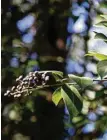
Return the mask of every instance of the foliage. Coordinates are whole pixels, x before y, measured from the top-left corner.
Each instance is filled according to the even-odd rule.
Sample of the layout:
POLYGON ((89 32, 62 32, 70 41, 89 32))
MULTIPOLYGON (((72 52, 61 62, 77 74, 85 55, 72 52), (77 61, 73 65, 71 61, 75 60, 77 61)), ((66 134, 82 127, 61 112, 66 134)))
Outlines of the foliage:
MULTIPOLYGON (((100 76, 100 80, 88 78, 86 77, 81 77, 73 75, 63 76, 62 72, 54 71, 45 71, 35 72, 31 72, 24 78, 23 79, 21 75, 18 79, 15 80, 20 82, 11 88, 13 89, 9 90, 11 91, 8 90, 5 95, 13 96, 16 98, 25 98, 22 96, 24 96, 28 95, 32 93, 36 95, 38 90, 44 89, 44 90, 48 87, 54 87, 55 89, 54 93, 52 95, 52 100, 56 106, 58 106, 62 99, 65 106, 66 106, 69 113, 69 124, 70 126, 73 122, 75 124, 77 128, 84 125, 84 123, 89 123, 87 122, 88 120, 87 119, 83 120, 86 121, 82 123, 81 120, 83 118, 77 118, 83 114, 85 116, 90 109, 91 109, 91 112, 95 113, 96 112, 99 105, 98 103, 102 97, 106 97, 107 79, 106 81, 107 75, 107 65, 104 63, 107 63, 107 60, 101 60, 98 64, 97 68, 100 76), (88 103, 90 99, 91 103, 92 104, 87 105, 87 110, 85 110, 86 106, 86 103, 88 103), (20 88, 21 83, 23 83, 26 82, 23 86, 24 87, 20 88), (95 81, 99 81, 98 82, 96 85, 95 81), (94 100, 96 103, 96 105, 94 105, 94 100), (49 77, 48 79, 46 78, 49 77), (89 95, 92 94, 94 95, 89 95), (32 82, 33 80, 33 84, 32 82)), ((29 102, 26 107, 32 110, 33 108, 32 103, 31 101, 31 106, 29 102)), ((101 120, 97 120, 99 121, 96 121, 96 125, 98 125, 101 120)), ((107 111, 106 113, 106 107, 104 104, 103 107, 105 106, 105 110, 103 110, 106 115, 107 111)), ((105 124, 105 129, 103 126, 103 131, 106 130, 107 126, 105 124)), ((104 125, 105 119, 102 118, 102 122, 104 125)), ((99 54, 96 53, 96 56, 99 56, 99 54)), ((90 118, 90 116, 89 115, 89 119, 94 119, 92 118, 94 117, 90 118)), ((12 120, 15 120, 13 119, 15 118, 11 117, 12 120)), ((85 131, 84 128, 83 126, 83 131, 85 131)), ((100 57, 101 59, 101 55, 100 53, 100 57)), ((94 127, 93 130, 94 132, 94 127)))
MULTIPOLYGON (((106 11, 106 3, 104 0, 98 1, 94 0, 90 1, 86 0, 81 1, 49 0, 51 1, 37 0, 29 0, 25 1, 21 0, 11 0, 6 3, 2 1, 2 47, 1 45, 2 53, 2 139, 23 140, 36 140, 49 139, 53 140, 71 139, 77 140, 82 139, 98 139, 101 137, 106 139, 107 119, 107 55, 97 52, 89 51, 88 41, 90 41, 90 30, 95 19, 100 17, 100 21, 96 23, 95 27, 104 27, 106 32, 107 27, 106 20, 107 20, 106 11), (87 57, 84 57, 85 53, 87 57), (70 66, 66 66, 70 63, 70 66), (7 93, 3 93, 7 90, 7 93), (97 67, 96 62, 98 62, 97 67)), ((105 33, 95 30, 95 40, 102 40, 107 44, 107 37, 105 33)), ((102 48, 104 46, 100 44, 102 48)), ((97 49, 97 46, 93 47, 97 49)))

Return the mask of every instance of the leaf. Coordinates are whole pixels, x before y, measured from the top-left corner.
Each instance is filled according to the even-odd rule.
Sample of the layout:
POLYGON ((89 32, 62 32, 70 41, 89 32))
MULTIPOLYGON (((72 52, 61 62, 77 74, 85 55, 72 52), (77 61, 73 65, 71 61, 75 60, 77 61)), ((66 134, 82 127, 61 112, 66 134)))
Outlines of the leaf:
POLYGON ((16 77, 19 77, 22 73, 24 69, 23 70, 23 66, 19 68, 12 68, 14 67, 9 68, 11 72, 12 71, 16 77))
POLYGON ((68 84, 67 84, 71 91, 75 94, 73 95, 76 95, 81 102, 83 101, 82 97, 77 89, 72 85, 69 86, 68 84))
POLYGON ((38 65, 38 62, 35 60, 30 60, 28 63, 28 67, 35 66, 33 65, 38 65))
POLYGON ((107 8, 107 2, 104 2, 100 4, 100 7, 103 8, 107 8))
POLYGON ((63 77, 63 72, 59 71, 53 71, 55 70, 51 71, 41 71, 38 73, 48 73, 52 74, 52 75, 57 82, 61 80, 63 77))
POLYGON ((20 54, 24 52, 26 52, 27 49, 21 46, 20 47, 16 47, 6 48, 5 46, 5 51, 10 52, 14 52, 18 54, 20 54))
POLYGON ((70 117, 72 120, 72 116, 77 116, 79 112, 78 111, 72 101, 67 95, 65 91, 62 89, 61 88, 61 92, 65 105, 66 105, 69 112, 70 117))
POLYGON ((93 56, 100 60, 107 60, 107 55, 102 54, 94 52, 90 52, 84 56, 93 56))
POLYGON ((99 16, 104 17, 102 18, 107 19, 107 15, 103 15, 105 14, 99 16))
POLYGON ((107 38, 104 34, 100 33, 98 33, 94 32, 96 33, 95 38, 96 39, 101 39, 106 42, 107 42, 107 38))
POLYGON ((85 87, 89 86, 93 84, 93 80, 91 78, 87 77, 81 77, 71 74, 68 75, 70 79, 77 83, 81 88, 87 88, 85 87))
POLYGON ((107 90, 104 90, 104 94, 107 94, 107 90))
POLYGON ((83 116, 76 116, 78 117, 74 117, 72 121, 74 123, 79 123, 79 122, 84 120, 83 116))
POLYGON ((55 70, 51 71, 52 70, 48 71, 41 71, 38 73, 51 73, 59 76, 63 78, 63 72, 59 71, 53 71, 55 70))
POLYGON ((71 119, 75 116, 76 116, 81 112, 82 108, 82 98, 78 91, 74 86, 70 86, 66 84, 62 86, 61 90, 61 94, 63 98, 65 105, 66 105, 69 112, 70 117, 71 119))
POLYGON ((50 14, 54 14, 55 10, 54 8, 50 8, 49 11, 50 14))
POLYGON ((101 77, 102 78, 106 76, 107 74, 107 60, 104 60, 100 61, 97 65, 97 69, 98 73, 101 77))
POLYGON ((34 104, 33 100, 28 100, 26 103, 26 107, 33 112, 34 110, 34 104))
POLYGON ((63 78, 63 73, 59 71, 52 71, 52 73, 59 76, 63 78))
POLYGON ((97 91, 96 94, 96 98, 101 98, 104 94, 104 90, 99 90, 101 91, 97 91))
POLYGON ((62 57, 58 56, 59 57, 53 56, 40 56, 40 58, 39 58, 41 62, 45 63, 49 61, 56 61, 62 63, 64 62, 64 59, 62 57))
POLYGON ((53 77, 54 77, 56 81, 61 81, 59 80, 63 78, 63 73, 59 71, 52 71, 53 77))
POLYGON ((56 107, 62 98, 61 93, 61 87, 57 89, 56 89, 52 96, 52 101, 55 103, 56 107))
POLYGON ((97 25, 101 25, 102 26, 103 25, 107 27, 107 21, 102 21, 96 24, 97 25))

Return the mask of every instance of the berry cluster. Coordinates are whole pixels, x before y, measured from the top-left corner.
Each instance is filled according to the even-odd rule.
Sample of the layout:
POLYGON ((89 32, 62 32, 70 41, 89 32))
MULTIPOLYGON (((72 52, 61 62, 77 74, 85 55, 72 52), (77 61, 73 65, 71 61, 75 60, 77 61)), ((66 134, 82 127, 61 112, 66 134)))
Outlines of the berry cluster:
POLYGON ((11 88, 11 90, 7 90, 7 92, 3 95, 8 96, 10 96, 19 97, 23 95, 26 96, 32 93, 32 91, 28 89, 32 89, 37 87, 38 86, 42 86, 46 85, 49 80, 49 74, 48 76, 46 72, 40 72, 34 71, 36 72, 30 72, 26 77, 20 76, 18 76, 20 77, 16 79, 16 85, 11 88))

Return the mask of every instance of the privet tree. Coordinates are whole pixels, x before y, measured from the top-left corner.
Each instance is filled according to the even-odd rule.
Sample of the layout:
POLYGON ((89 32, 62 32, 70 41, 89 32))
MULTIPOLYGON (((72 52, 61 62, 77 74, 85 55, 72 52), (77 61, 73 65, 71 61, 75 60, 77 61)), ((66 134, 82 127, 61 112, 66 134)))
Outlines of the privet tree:
MULTIPOLYGON (((99 105, 99 103, 96 103, 96 105, 94 105, 94 101, 99 102, 100 101, 100 106, 102 105, 104 107, 105 105, 104 114, 106 114, 106 106, 105 102, 107 101, 106 93, 107 95, 107 55, 105 55, 97 53, 89 53, 88 56, 93 56, 93 55, 100 60, 101 60, 98 64, 97 66, 97 70, 99 75, 99 79, 93 79, 86 77, 81 77, 74 75, 70 74, 66 75, 63 75, 63 73, 58 71, 39 71, 31 72, 27 75, 25 77, 21 76, 18 78, 16 80, 15 86, 14 86, 3 95, 8 96, 12 96, 19 99, 19 101, 26 96, 30 96, 38 94, 38 90, 43 92, 43 89, 45 92, 47 88, 52 87, 54 88, 54 91, 52 95, 52 100, 56 106, 58 106, 62 100, 65 106, 66 106, 69 113, 69 121, 66 123, 65 121, 65 127, 70 127, 70 126, 75 124, 78 129, 86 123, 87 125, 88 121, 86 118, 84 118, 88 111, 89 112, 95 112, 99 105), (99 99, 104 98, 103 102, 99 99), (88 106, 86 102, 90 104, 88 106), (92 94, 94 95, 89 95, 92 94)), ((103 131, 106 130, 107 126, 105 123, 106 116, 104 115, 102 120, 97 121, 95 126, 99 125, 99 122, 103 122, 101 123, 104 124, 103 131)), ((30 106, 28 105, 33 112, 34 110, 33 105, 31 104, 30 106)), ((100 128, 96 128, 91 131, 98 131, 99 129, 100 128)), ((14 121, 14 118, 10 118, 13 119, 14 121)))
MULTIPOLYGON (((107 106, 107 96, 106 98, 107 90, 107 56, 97 53, 93 52, 89 52, 86 57, 89 56, 93 56, 97 57, 100 61, 97 66, 97 70, 99 75, 99 79, 93 79, 85 77, 81 77, 74 75, 70 74, 66 75, 61 72, 57 71, 39 71, 31 72, 25 76, 19 76, 14 83, 13 87, 8 89, 4 96, 11 96, 5 99, 12 99, 13 103, 8 107, 9 112, 6 112, 6 108, 3 112, 3 115, 8 123, 10 125, 6 125, 3 130, 3 133, 8 135, 6 136, 11 139, 13 134, 22 131, 26 127, 22 133, 27 136, 20 135, 18 136, 26 139, 30 139, 28 136, 32 135, 32 139, 41 139, 33 135, 37 132, 41 134, 41 130, 40 132, 33 126, 38 124, 37 122, 35 103, 35 96, 40 95, 45 97, 49 102, 52 101, 58 107, 62 105, 66 107, 69 115, 67 122, 64 119, 65 127, 69 128, 74 127, 75 129, 75 136, 71 138, 77 139, 81 138, 86 139, 90 139, 97 138, 100 132, 104 133, 107 127, 107 106), (92 117, 87 116, 88 113, 92 113, 97 114, 97 118, 92 119, 92 117), (83 132, 88 133, 94 133, 94 135, 83 135, 82 136, 83 132), (87 130, 85 126, 89 127, 91 123, 91 130, 87 130), (50 89, 53 92, 50 95, 50 89), (27 128, 31 128, 32 127, 31 131, 27 128), (10 136, 8 137, 9 132, 10 136)), ((12 46, 14 36, 14 32, 6 41, 4 37, 3 47, 7 45, 12 46)), ((40 10, 40 15, 44 18, 44 14, 49 12, 52 14, 52 18, 54 21, 54 15, 55 13, 54 8, 47 11, 47 8, 43 7, 46 13, 41 12, 41 7, 40 10)), ((37 44, 43 46, 44 42, 40 41, 44 39, 43 34, 38 29, 38 35, 36 36, 41 38, 37 39, 37 44)), ((15 71, 16 76, 23 72, 27 66, 22 64, 19 72, 15 69, 16 70, 11 69, 10 71, 15 71)), ((45 59, 41 57, 39 58, 43 61, 48 59, 52 61, 53 60, 57 60, 62 62, 62 58, 51 57, 49 56, 45 59)), ((98 25, 102 25, 106 27, 106 21, 107 19, 105 15, 102 15, 103 19, 98 25)), ((106 43, 106 36, 102 34, 97 33, 95 38, 102 38, 106 43)), ((52 40, 50 37, 49 43, 55 48, 57 44, 56 40, 52 40)), ((15 48, 15 51, 18 50, 20 55, 21 50, 22 51, 26 52, 24 47, 24 50, 20 47, 21 48, 15 48)), ((1 50, 8 52, 9 48, 4 48, 1 50)), ((42 112, 43 115, 42 118, 45 118, 46 114, 42 112)), ((38 50, 38 53, 42 54, 40 53, 44 50, 40 49, 42 50, 38 50)), ((45 4, 42 0, 40 6, 42 7, 42 3, 45 4)), ((10 57, 13 54, 9 51, 10 57)), ((49 113, 52 113, 50 107, 49 113)), ((4 35, 7 30, 6 28, 5 32, 3 31, 4 35)), ((58 38, 54 35, 54 39, 58 38)), ((8 71, 8 67, 4 70, 8 71)), ((43 106, 38 109, 45 108, 43 106)), ((15 17, 14 12, 12 17, 15 17)), ((51 33, 48 32, 48 37, 51 33)), ((6 78, 10 81, 11 78, 6 78)), ((44 121, 40 120, 41 124, 44 121)), ((57 3, 54 5, 58 7, 57 3)), ((43 49, 47 51, 46 47, 43 49)), ((32 63, 35 64, 34 62, 29 63, 32 65, 32 63)), ((62 136, 66 134, 61 133, 62 136)), ((15 8, 17 12, 17 7, 15 7, 15 8)), ((64 22, 64 28, 66 23, 64 22)), ((57 117, 57 112, 55 112, 55 113, 57 117)), ((53 118, 52 114, 50 118, 53 118)), ((55 121, 52 125, 54 126, 55 121)), ((49 15, 47 14, 47 19, 49 15)), ((40 26, 42 23, 40 21, 40 26)), ((65 35, 66 37, 65 32, 64 37, 65 39, 65 35)), ((48 43, 46 42, 45 46, 48 43)), ((51 3, 53 4, 53 0, 51 3)), ((47 32, 43 31, 46 33, 47 35, 47 32)), ((67 6, 68 9, 68 3, 67 6)), ((46 134, 49 135, 49 133, 46 134)), ((55 140, 55 138, 52 139, 55 140)), ((65 14, 66 16, 66 11, 65 14)), ((14 25, 13 28, 14 30, 14 25)), ((58 33, 61 34, 63 33, 58 33)), ((57 48, 56 51, 57 53, 57 48)), ((47 104, 50 105, 52 104, 47 104)), ((58 124, 57 120, 56 121, 58 124)))

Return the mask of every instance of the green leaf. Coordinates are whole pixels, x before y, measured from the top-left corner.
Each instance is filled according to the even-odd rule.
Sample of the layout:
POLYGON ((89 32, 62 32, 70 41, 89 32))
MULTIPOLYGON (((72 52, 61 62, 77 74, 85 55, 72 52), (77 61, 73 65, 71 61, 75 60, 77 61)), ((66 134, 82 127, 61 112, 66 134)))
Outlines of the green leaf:
POLYGON ((105 19, 107 19, 107 15, 99 15, 105 19))
POLYGON ((99 90, 101 91, 97 91, 96 94, 96 98, 99 98, 103 96, 104 94, 104 90, 99 90))
POLYGON ((33 100, 28 100, 26 103, 26 107, 33 112, 34 110, 34 104, 33 100))
POLYGON ((90 52, 84 56, 93 56, 100 60, 107 60, 107 55, 102 54, 94 52, 90 52))
POLYGON ((87 86, 91 86, 93 84, 93 80, 91 78, 87 77, 81 77, 71 74, 68 75, 70 79, 77 83, 81 88, 86 88, 87 86))
POLYGON ((98 73, 101 77, 102 78, 106 76, 107 74, 107 60, 104 60, 100 61, 97 65, 97 69, 98 73))
POLYGON ((57 75, 63 78, 63 72, 59 71, 53 71, 55 70, 51 71, 41 71, 38 73, 51 73, 55 75, 57 75))
POLYGON ((102 21, 96 24, 97 25, 101 25, 102 27, 102 25, 107 27, 107 21, 102 21))
POLYGON ((35 65, 38 65, 38 62, 35 60, 30 60, 28 63, 28 67, 31 67, 35 65))
POLYGON ((101 39, 106 42, 107 42, 107 37, 102 33, 98 33, 94 32, 96 33, 95 38, 96 39, 101 39))
POLYGON ((61 80, 63 77, 63 72, 59 71, 53 71, 55 70, 51 71, 41 71, 38 73, 48 73, 52 75, 57 82, 61 80))
POLYGON ((61 94, 63 98, 65 105, 66 105, 69 112, 70 117, 71 119, 75 116, 76 116, 81 112, 82 108, 82 98, 78 91, 74 86, 70 86, 66 84, 62 86, 61 90, 61 94))
POLYGON ((68 122, 64 121, 64 127, 65 129, 69 129, 70 128, 74 126, 70 123, 69 124, 69 120, 68 122))
POLYGON ((107 94, 107 90, 104 90, 104 94, 107 94))
POLYGON ((52 101, 56 104, 54 105, 58 105, 58 104, 62 98, 61 93, 61 87, 57 89, 56 89, 52 96, 52 101))
POLYGON ((13 47, 12 49, 12 47, 8 49, 9 48, 5 48, 5 51, 10 52, 14 52, 18 54, 21 54, 22 52, 26 52, 27 49, 21 46, 19 47, 13 47))
POLYGON ((101 4, 100 2, 100 7, 103 8, 107 8, 107 2, 102 2, 101 4))
POLYGON ((53 77, 54 77, 56 81, 61 81, 59 80, 63 78, 63 73, 59 71, 52 71, 53 77))
MULTIPOLYGON (((67 85, 74 94, 75 95, 76 95, 81 102, 83 101, 82 97, 77 89, 72 85, 69 86, 68 83, 67 85)), ((81 103, 80 102, 80 104, 81 104, 81 103)), ((79 105, 79 107, 80 107, 80 106, 79 105)))
POLYGON ((50 8, 49 11, 50 14, 54 14, 55 10, 54 8, 50 8))
POLYGON ((77 123, 84 120, 83 116, 76 116, 78 117, 74 117, 72 121, 73 123, 77 123))
POLYGON ((84 88, 88 86, 91 86, 93 84, 93 80, 91 78, 87 77, 81 77, 81 86, 84 88))
POLYGON ((57 71, 53 71, 51 72, 55 75, 57 75, 63 78, 63 72, 57 71))
POLYGON ((72 101, 68 96, 64 90, 62 89, 61 88, 61 92, 65 105, 66 105, 69 112, 70 118, 71 120, 73 116, 77 116, 79 113, 72 101))

